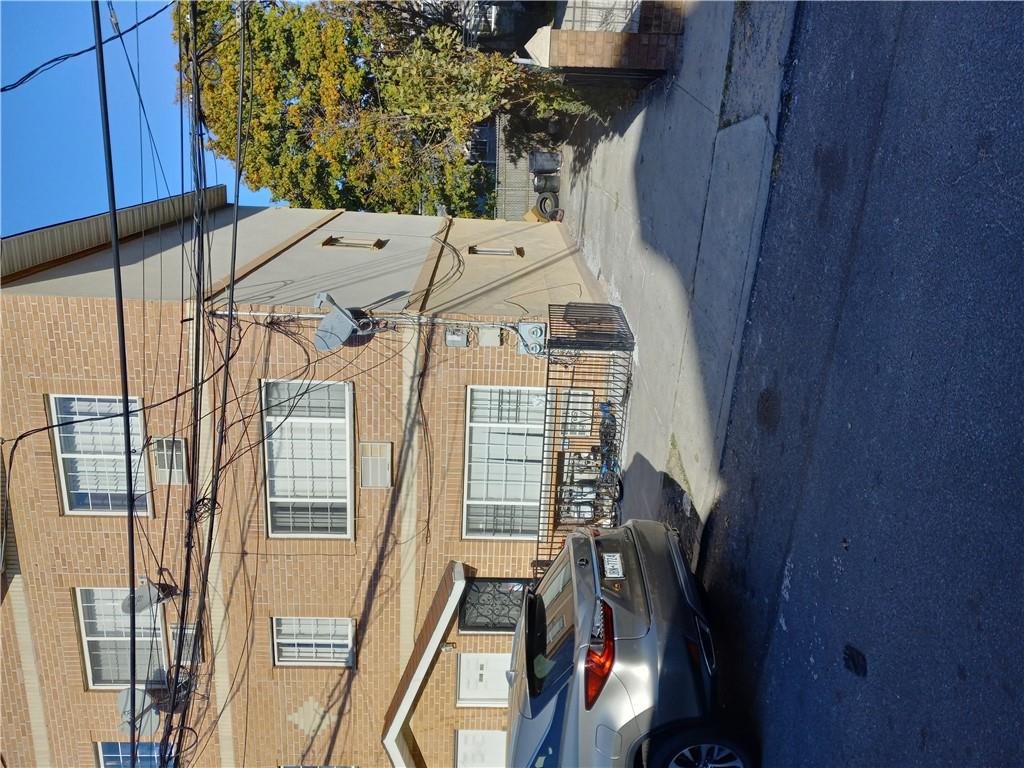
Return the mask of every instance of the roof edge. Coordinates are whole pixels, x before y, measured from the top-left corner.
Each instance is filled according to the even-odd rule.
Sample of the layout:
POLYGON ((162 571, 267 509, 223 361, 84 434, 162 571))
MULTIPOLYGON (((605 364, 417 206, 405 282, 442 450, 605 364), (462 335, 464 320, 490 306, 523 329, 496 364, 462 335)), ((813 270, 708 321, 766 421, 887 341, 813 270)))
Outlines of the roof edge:
MULTIPOLYGON (((109 213, 101 213, 23 232, 2 238, 2 257, 0 261, 0 277, 12 281, 49 268, 102 250, 110 246, 109 213)), ((117 210, 117 220, 121 241, 137 236, 145 231, 183 220, 193 205, 194 191, 163 198, 117 210)), ((227 206, 226 185, 217 185, 203 190, 206 207, 211 210, 227 206)))

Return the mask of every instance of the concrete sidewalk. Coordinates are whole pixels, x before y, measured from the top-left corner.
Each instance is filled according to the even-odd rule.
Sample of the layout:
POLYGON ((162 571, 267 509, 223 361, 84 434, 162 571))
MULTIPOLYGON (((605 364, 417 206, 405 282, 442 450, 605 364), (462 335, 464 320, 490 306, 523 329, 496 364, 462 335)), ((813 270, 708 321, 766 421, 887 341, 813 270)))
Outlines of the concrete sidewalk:
POLYGON ((690 515, 691 503, 703 521, 721 493, 719 471, 735 375, 768 195, 784 61, 792 28, 791 4, 690 3, 676 70, 647 88, 639 100, 606 127, 589 126, 576 131, 566 153, 562 201, 568 226, 580 243, 589 267, 607 287, 610 296, 623 306, 639 341, 624 462, 626 489, 624 517, 662 517, 681 527, 699 522, 690 515))

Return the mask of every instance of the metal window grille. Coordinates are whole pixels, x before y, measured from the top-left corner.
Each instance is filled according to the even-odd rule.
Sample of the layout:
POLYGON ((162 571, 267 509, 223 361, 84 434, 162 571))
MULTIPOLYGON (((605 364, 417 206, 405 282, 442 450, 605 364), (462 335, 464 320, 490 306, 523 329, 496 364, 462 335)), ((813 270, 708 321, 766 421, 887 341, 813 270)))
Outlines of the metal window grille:
POLYGON ((564 18, 561 25, 562 29, 585 31, 639 32, 641 5, 640 0, 570 0, 566 5, 564 18))
POLYGON ((544 390, 537 388, 496 388, 470 387, 468 395, 467 455, 466 464, 464 534, 468 537, 511 538, 533 538, 538 530, 543 444, 545 401, 544 390))
MULTIPOLYGON (((130 618, 127 608, 128 590, 120 588, 81 588, 76 590, 78 602, 83 647, 89 684, 93 688, 126 686, 130 681, 130 618)), ((136 612, 136 675, 139 685, 162 686, 165 682, 165 655, 160 609, 155 605, 136 612)))
POLYGON ((185 440, 180 438, 157 438, 152 441, 152 446, 156 476, 156 482, 160 484, 187 484, 185 440))
POLYGON ((360 486, 364 488, 389 488, 392 484, 391 466, 392 447, 390 442, 361 442, 360 447, 360 486))
MULTIPOLYGON (((193 649, 197 641, 196 626, 193 622, 184 626, 184 643, 183 648, 182 663, 187 666, 193 657, 193 649)), ((179 634, 181 630, 180 624, 175 623, 171 623, 171 642, 170 651, 172 655, 176 654, 179 634)), ((200 641, 198 649, 198 662, 205 662, 205 651, 200 641)))
POLYGON ((347 382, 265 381, 264 386, 264 418, 269 530, 272 535, 352 537, 350 503, 351 492, 350 419, 351 388, 347 382))
POLYGON ((593 390, 570 389, 563 392, 562 397, 563 435, 567 437, 587 437, 591 435, 594 415, 594 394, 593 390))
POLYGON ((353 666, 353 650, 354 620, 348 618, 290 617, 274 617, 273 625, 274 662, 279 665, 314 666, 353 666))
MULTIPOLYGON (((71 514, 127 514, 128 502, 124 466, 124 437, 120 398, 99 396, 58 396, 51 396, 52 419, 56 426, 55 441, 61 486, 66 511, 71 514)), ((148 515, 147 495, 148 489, 143 447, 143 431, 141 416, 136 412, 130 416, 130 443, 133 454, 133 483, 136 501, 136 514, 148 515)), ((139 409, 139 399, 131 398, 128 405, 131 410, 139 409)))
POLYGON ((513 632, 519 617, 523 598, 530 581, 525 579, 508 579, 474 578, 468 584, 460 606, 459 621, 459 630, 465 632, 513 632))
MULTIPOLYGON (((131 768, 131 742, 99 742, 97 745, 100 768, 131 768)), ((136 751, 137 759, 134 765, 138 768, 159 768, 160 746, 159 742, 138 742, 136 751)), ((171 768, 176 768, 178 762, 172 759, 170 763, 171 768)))
POLYGON ((543 427, 545 410, 545 394, 543 388, 510 388, 470 387, 470 407, 469 411, 471 423, 499 424, 514 424, 533 425, 543 427))

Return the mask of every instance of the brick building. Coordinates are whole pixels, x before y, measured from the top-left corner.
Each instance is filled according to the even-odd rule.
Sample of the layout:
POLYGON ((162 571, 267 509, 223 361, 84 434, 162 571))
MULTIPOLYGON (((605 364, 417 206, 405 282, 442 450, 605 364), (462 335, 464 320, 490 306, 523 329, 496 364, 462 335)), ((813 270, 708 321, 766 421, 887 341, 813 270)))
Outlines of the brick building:
MULTIPOLYGON (((179 616, 189 482, 206 489, 212 472, 214 415, 218 410, 231 214, 222 187, 209 190, 207 327, 197 328, 188 275, 190 195, 120 211, 137 511, 136 542, 140 591, 157 603, 137 610, 139 676, 158 705, 180 624, 201 655, 189 729, 182 732, 182 762, 208 766, 359 765, 493 766, 502 758, 511 624, 546 521, 540 498, 547 359, 529 348, 521 322, 545 322, 551 304, 601 300, 560 225, 277 208, 240 210, 235 351, 231 359, 226 436, 204 636, 194 636, 195 615, 179 616), (367 308, 389 328, 324 352, 315 348, 316 328, 329 307, 315 308, 314 296, 323 290, 340 306, 367 308), (190 381, 195 365, 201 368, 200 445, 192 461, 190 381), (195 332, 203 340, 198 360, 191 353, 195 332)), ((2 625, 2 752, 5 766, 124 765, 127 746, 117 701, 128 680, 126 509, 113 290, 105 217, 93 217, 4 239, 1 316, 3 340, 4 527, 2 625)), ((159 731, 147 720, 139 754, 149 766, 159 731)), ((192 576, 196 584, 209 512, 203 509, 192 576)))
POLYGON ((680 0, 562 0, 554 5, 554 17, 550 24, 539 27, 524 47, 535 64, 564 73, 576 82, 588 82, 577 77, 581 75, 613 76, 621 79, 630 75, 638 80, 659 75, 672 66, 676 56, 685 20, 686 4, 680 0))

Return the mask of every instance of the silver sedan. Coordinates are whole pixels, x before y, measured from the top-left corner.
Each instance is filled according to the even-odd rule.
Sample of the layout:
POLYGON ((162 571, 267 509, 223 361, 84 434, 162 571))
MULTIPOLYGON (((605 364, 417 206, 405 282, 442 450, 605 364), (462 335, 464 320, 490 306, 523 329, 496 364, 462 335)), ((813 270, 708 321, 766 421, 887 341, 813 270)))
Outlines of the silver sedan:
POLYGON ((694 579, 682 557, 677 531, 654 521, 631 521, 619 528, 582 528, 569 535, 562 550, 537 586, 528 591, 514 638, 506 764, 515 768, 554 768, 561 766, 748 768, 754 763, 746 750, 723 733, 713 720, 716 662, 711 636, 694 579))

